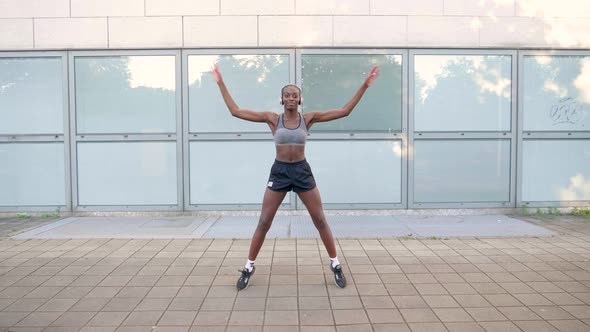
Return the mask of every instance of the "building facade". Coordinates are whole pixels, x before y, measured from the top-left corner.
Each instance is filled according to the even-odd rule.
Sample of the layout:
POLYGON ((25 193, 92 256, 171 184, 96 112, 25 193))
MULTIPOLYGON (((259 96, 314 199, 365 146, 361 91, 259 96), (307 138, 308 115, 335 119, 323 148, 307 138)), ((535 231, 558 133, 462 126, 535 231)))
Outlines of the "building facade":
MULTIPOLYGON (((280 88, 287 83, 299 84, 303 95, 302 112, 342 107, 354 93, 373 64, 380 65, 381 75, 349 117, 312 127, 306 152, 327 209, 507 208, 587 206, 590 201, 590 2, 578 0, 414 0, 327 0, 191 0, 0 0, 0 211, 145 211, 242 210, 259 209, 275 150, 268 126, 237 120, 230 115, 208 71, 217 62, 233 97, 242 108, 280 112, 280 88)), ((297 210, 305 208, 293 193, 286 195, 283 208, 297 210)))

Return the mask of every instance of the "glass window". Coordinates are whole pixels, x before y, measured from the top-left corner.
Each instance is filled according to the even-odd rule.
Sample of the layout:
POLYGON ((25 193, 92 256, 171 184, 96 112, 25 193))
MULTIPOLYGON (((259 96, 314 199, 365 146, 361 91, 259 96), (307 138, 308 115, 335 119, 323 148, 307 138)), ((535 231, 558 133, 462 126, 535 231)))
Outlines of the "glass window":
MULTIPOLYGON (((274 143, 270 141, 199 141, 190 143, 190 204, 261 204, 275 155, 274 143)), ((289 203, 289 194, 287 194, 283 203, 289 203)))
POLYGON ((456 131, 511 131, 511 56, 495 55, 468 56, 464 55, 415 55, 414 60, 415 65, 414 98, 414 123, 415 131, 437 132, 456 131))
POLYGON ((402 156, 401 141, 396 140, 368 141, 322 141, 309 141, 306 154, 322 197, 322 203, 366 204, 371 203, 401 203, 401 160, 402 156))
POLYGON ((75 57, 76 110, 77 134, 106 133, 176 133, 176 81, 175 56, 105 56, 103 57, 75 57))
POLYGON ((523 122, 523 130, 528 131, 590 131, 590 56, 524 56, 523 122))
POLYGON ((414 203, 495 202, 510 202, 510 140, 485 140, 415 140, 414 145, 414 203))
POLYGON ((0 199, 0 206, 65 206, 65 182, 64 143, 0 143, 0 199))
POLYGON ((63 112, 64 101, 63 96, 63 70, 61 57, 45 57, 41 58, 0 58, 0 134, 62 134, 64 121, 63 112))
POLYGON ((177 179, 176 142, 84 142, 77 144, 78 162, 78 205, 177 205, 177 179))
POLYGON ((303 54, 302 59, 302 66, 301 70, 303 103, 302 108, 304 112, 318 110, 322 111, 343 107, 358 90, 372 66, 376 64, 380 66, 381 75, 366 92, 363 98, 348 117, 329 122, 315 124, 312 130, 317 131, 365 131, 388 132, 401 132, 402 124, 402 55, 335 55, 303 54))
POLYGON ((218 63, 228 90, 239 107, 257 111, 264 111, 283 112, 280 103, 280 89, 291 81, 289 55, 189 55, 188 60, 189 104, 189 132, 223 132, 271 132, 267 124, 250 122, 232 117, 224 102, 217 85, 209 73, 212 66, 218 63))
POLYGON ((526 202, 573 201, 590 201, 590 140, 575 140, 571 139, 557 140, 524 140, 523 145, 522 178, 522 195, 521 200, 526 202))

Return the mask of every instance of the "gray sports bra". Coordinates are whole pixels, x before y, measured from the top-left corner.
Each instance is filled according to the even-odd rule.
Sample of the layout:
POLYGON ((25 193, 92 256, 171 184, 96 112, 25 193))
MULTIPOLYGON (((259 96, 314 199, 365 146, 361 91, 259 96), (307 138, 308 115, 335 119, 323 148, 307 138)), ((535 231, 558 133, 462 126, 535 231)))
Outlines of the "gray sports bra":
POLYGON ((299 113, 300 123, 298 127, 293 129, 287 128, 284 126, 283 119, 283 114, 279 115, 277 126, 275 131, 274 138, 275 145, 305 145, 307 136, 307 130, 303 114, 299 113))

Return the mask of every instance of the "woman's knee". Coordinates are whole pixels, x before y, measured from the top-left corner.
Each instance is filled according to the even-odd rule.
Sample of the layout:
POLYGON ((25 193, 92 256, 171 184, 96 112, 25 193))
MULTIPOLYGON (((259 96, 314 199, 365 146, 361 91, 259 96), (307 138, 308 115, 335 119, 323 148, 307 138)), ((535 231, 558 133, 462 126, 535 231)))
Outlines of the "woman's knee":
POLYGON ((259 229, 265 233, 269 230, 272 224, 272 218, 264 217, 266 216, 261 216, 257 227, 259 229))
POLYGON ((327 226, 327 221, 324 215, 316 217, 312 217, 313 222, 316 228, 319 230, 325 229, 328 225, 327 226))

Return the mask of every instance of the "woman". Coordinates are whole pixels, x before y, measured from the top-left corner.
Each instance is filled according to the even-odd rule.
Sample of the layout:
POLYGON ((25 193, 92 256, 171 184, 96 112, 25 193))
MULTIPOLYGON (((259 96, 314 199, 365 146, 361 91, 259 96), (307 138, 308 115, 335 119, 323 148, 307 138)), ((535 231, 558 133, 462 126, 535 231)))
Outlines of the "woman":
POLYGON ((277 211, 287 192, 294 190, 305 205, 318 231, 331 260, 330 268, 334 274, 334 279, 337 286, 343 288, 347 285, 341 266, 337 257, 335 244, 331 231, 324 214, 320 196, 310 167, 305 158, 304 150, 308 131, 315 123, 329 121, 348 116, 360 100, 367 89, 379 75, 379 70, 377 66, 373 66, 361 86, 355 94, 343 108, 324 111, 314 111, 303 114, 298 112, 298 107, 301 103, 301 91, 296 85, 290 84, 283 87, 281 91, 281 103, 284 109, 282 114, 277 114, 273 112, 260 112, 238 108, 224 83, 219 67, 216 63, 211 72, 213 77, 231 114, 236 117, 247 121, 267 123, 273 134, 276 147, 276 159, 272 167, 263 200, 259 222, 252 239, 247 262, 236 285, 238 290, 246 289, 255 270, 254 263, 277 211))

